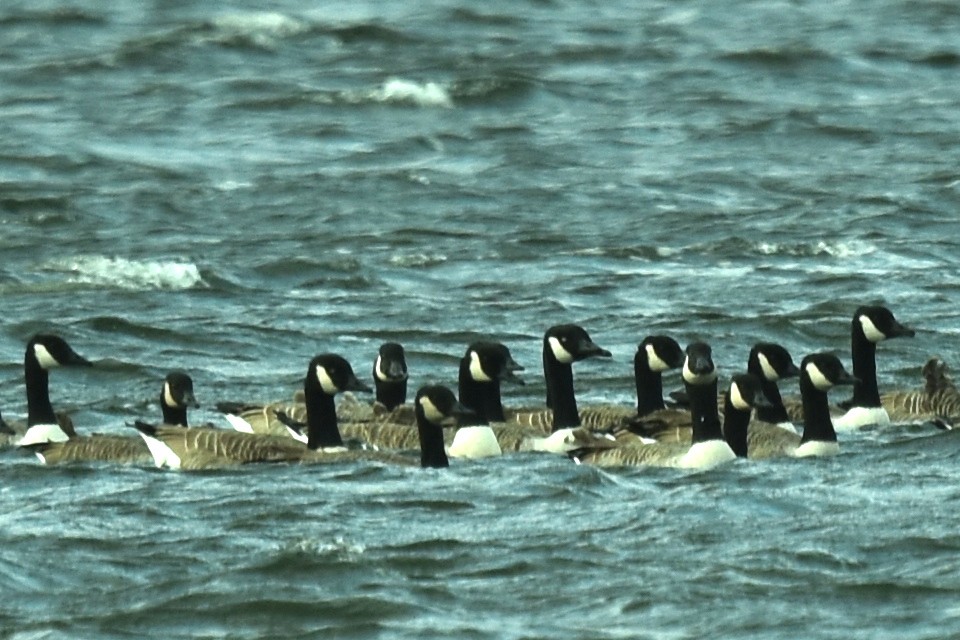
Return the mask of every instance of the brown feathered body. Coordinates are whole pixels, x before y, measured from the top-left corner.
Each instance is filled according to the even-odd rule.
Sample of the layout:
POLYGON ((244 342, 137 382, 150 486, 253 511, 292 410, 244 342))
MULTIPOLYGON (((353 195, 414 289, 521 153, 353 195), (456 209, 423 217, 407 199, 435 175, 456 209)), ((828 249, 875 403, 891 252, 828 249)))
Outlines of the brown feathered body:
POLYGON ((186 429, 164 426, 158 426, 149 435, 160 440, 179 458, 179 462, 168 465, 185 470, 198 470, 254 463, 301 463, 305 464, 346 463, 361 460, 378 460, 395 464, 418 465, 419 461, 413 457, 375 451, 338 449, 330 450, 311 450, 290 437, 243 433, 221 429, 205 428, 186 429))
MULTIPOLYGON (((72 462, 110 462, 123 464, 148 465, 153 460, 148 448, 140 437, 103 434, 94 434, 89 436, 78 436, 63 442, 53 442, 34 447, 36 454, 48 465, 72 462)), ((176 428, 186 431, 181 426, 176 428)))
MULTIPOLYGON (((597 431, 606 431, 613 430, 626 425, 637 419, 637 413, 635 408, 627 406, 615 405, 593 405, 579 408, 580 426, 597 431)), ((521 408, 505 409, 505 416, 508 423, 513 423, 536 430, 543 435, 549 435, 553 428, 553 410, 542 408, 521 408)))
MULTIPOLYGON (((291 422, 306 423, 307 417, 302 391, 295 393, 291 401, 280 401, 262 405, 234 403, 218 403, 218 408, 221 412, 235 416, 246 422, 253 433, 267 435, 290 436, 284 421, 277 416, 283 413, 291 422)), ((401 405, 390 412, 380 403, 364 404, 351 394, 344 394, 337 406, 337 413, 341 422, 356 424, 379 422, 395 422, 416 426, 413 408, 408 405, 401 405)), ((344 437, 353 437, 343 433, 344 437)), ((228 418, 232 425, 233 420, 228 418)))

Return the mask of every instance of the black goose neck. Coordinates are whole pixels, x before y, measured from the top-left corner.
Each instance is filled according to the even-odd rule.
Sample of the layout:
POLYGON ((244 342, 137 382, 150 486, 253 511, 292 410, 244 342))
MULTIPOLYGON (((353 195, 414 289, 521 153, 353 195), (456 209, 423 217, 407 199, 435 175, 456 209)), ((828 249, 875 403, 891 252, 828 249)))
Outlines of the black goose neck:
POLYGON ((853 375, 858 379, 854 384, 852 405, 862 407, 881 407, 876 371, 876 344, 867 339, 860 330, 853 330, 852 335, 852 353, 853 375))
POLYGON ((188 427, 187 418, 187 406, 177 407, 170 405, 165 401, 164 394, 161 394, 161 407, 163 418, 163 423, 170 425, 178 425, 184 427, 188 427))
POLYGON ((550 363, 554 360, 552 354, 548 355, 547 351, 548 347, 547 343, 545 341, 542 359, 545 383, 545 404, 548 409, 553 409, 553 401, 551 395, 551 382, 552 368, 550 363))
POLYGON ((750 417, 750 411, 739 410, 733 406, 728 393, 724 395, 724 409, 723 432, 725 440, 738 457, 746 458, 748 454, 747 434, 750 417))
POLYGON ((376 401, 385 406, 387 410, 392 410, 401 405, 406 401, 407 389, 407 380, 382 380, 378 377, 375 377, 376 397, 376 401))
POLYGON ((304 389, 308 431, 308 448, 314 450, 325 447, 333 447, 344 446, 339 430, 334 397, 324 392, 313 375, 308 375, 304 389))
POLYGON ((761 421, 774 424, 791 421, 783 403, 782 397, 779 391, 778 384, 774 381, 767 380, 761 376, 760 379, 760 384, 762 392, 769 402, 771 406, 756 407, 756 417, 761 421))
POLYGON ((637 410, 639 417, 666 408, 663 399, 662 376, 660 372, 655 372, 649 368, 645 352, 638 352, 634 360, 635 380, 637 399, 637 410))
POLYGON ((485 422, 506 422, 501 397, 501 384, 499 380, 494 380, 487 383, 481 383, 481 390, 483 393, 483 409, 485 422))
POLYGON ((458 426, 476 426, 488 424, 490 420, 504 421, 502 405, 500 399, 500 383, 495 380, 487 382, 477 381, 470 372, 470 364, 467 359, 463 359, 460 364, 458 380, 458 387, 459 401, 473 413, 458 417, 458 426))
POLYGON ((431 423, 426 418, 418 401, 415 411, 421 452, 421 467, 426 468, 447 468, 449 464, 445 449, 442 431, 442 427, 431 423))
POLYGON ((549 345, 545 340, 543 353, 544 373, 547 389, 547 403, 553 414, 553 431, 565 428, 581 426, 574 389, 572 365, 559 362, 554 356, 549 345))
POLYGON ((812 441, 837 442, 837 437, 832 422, 830 414, 827 393, 816 388, 807 376, 803 375, 800 381, 801 396, 804 416, 804 425, 801 443, 812 441))
POLYGON ((692 444, 711 440, 722 439, 722 431, 717 408, 718 385, 715 378, 712 382, 701 384, 685 383, 686 389, 690 404, 692 423, 692 444))
POLYGON ((49 374, 40 365, 30 352, 28 347, 24 365, 28 412, 27 427, 39 424, 55 424, 57 420, 49 398, 49 374))
POLYGON ((756 418, 761 421, 774 424, 790 421, 780 393, 777 382, 766 378, 757 358, 751 357, 747 368, 748 372, 755 374, 760 382, 762 392, 772 406, 756 407, 756 418))

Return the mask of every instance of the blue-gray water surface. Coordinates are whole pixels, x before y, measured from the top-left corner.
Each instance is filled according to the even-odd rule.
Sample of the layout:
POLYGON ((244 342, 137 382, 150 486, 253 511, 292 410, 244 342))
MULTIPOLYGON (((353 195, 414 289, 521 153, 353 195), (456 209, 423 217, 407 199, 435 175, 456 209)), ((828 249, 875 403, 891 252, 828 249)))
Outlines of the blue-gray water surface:
MULTIPOLYGON (((650 332, 710 341, 724 378, 743 368, 750 344, 777 340, 795 355, 832 349, 849 365, 849 318, 860 304, 885 303, 918 335, 881 344, 877 354, 883 389, 918 387, 922 361, 936 353, 955 366, 960 340, 960 81, 960 7, 951 2, 575 2, 566 0, 378 2, 5 0, 0 6, 0 254, 0 409, 7 418, 24 415, 23 348, 33 332, 56 331, 97 366, 51 374, 51 398, 84 431, 125 432, 133 419, 155 417, 162 375, 177 367, 192 374, 201 406, 192 419, 225 424, 212 405, 222 399, 271 400, 290 396, 316 352, 338 351, 365 377, 381 341, 405 345, 413 387, 432 381, 455 386, 457 363, 469 341, 488 337, 508 344, 528 384, 504 388, 507 403, 542 403, 541 336, 554 323, 579 322, 614 358, 576 365, 579 403, 633 401, 632 355, 650 332)), ((0 451, 0 638, 688 638, 943 638, 960 636, 959 436, 921 425, 841 435, 841 456, 824 460, 741 461, 713 471, 596 470, 559 457, 517 455, 438 470, 404 469, 372 463, 304 468, 286 465, 193 473, 103 465, 45 468, 19 450, 0 451)))

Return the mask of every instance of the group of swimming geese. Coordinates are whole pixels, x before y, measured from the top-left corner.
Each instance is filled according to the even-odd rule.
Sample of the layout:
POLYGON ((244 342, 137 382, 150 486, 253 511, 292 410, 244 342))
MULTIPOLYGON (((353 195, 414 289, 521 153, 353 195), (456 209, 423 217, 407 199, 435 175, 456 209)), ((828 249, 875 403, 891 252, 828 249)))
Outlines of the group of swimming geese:
POLYGON ((167 375, 161 392, 162 424, 135 422, 138 435, 77 435, 69 417, 54 412, 49 397, 49 370, 59 366, 91 366, 60 337, 38 333, 29 341, 24 358, 28 416, 25 426, 0 421, 0 443, 31 451, 45 464, 81 461, 105 461, 180 469, 199 469, 249 463, 278 462, 321 463, 369 460, 415 465, 417 449, 422 467, 447 467, 451 458, 478 458, 510 452, 539 451, 565 455, 581 463, 605 466, 645 465, 708 468, 740 457, 815 456, 838 453, 837 431, 892 422, 930 422, 946 429, 960 412, 960 396, 940 359, 932 358, 924 365, 925 389, 879 394, 876 375, 876 344, 887 339, 914 335, 884 306, 858 307, 851 321, 853 376, 835 355, 824 352, 805 356, 798 367, 784 347, 760 342, 750 350, 746 373, 734 374, 724 395, 718 395, 718 374, 708 344, 694 341, 685 350, 669 336, 649 336, 640 343, 634 360, 637 406, 599 405, 577 409, 572 364, 585 359, 612 355, 594 343, 582 327, 569 323, 547 329, 542 343, 547 408, 503 409, 500 383, 523 383, 508 348, 499 342, 483 341, 470 344, 459 365, 458 398, 447 386, 427 385, 417 390, 411 407, 407 402, 408 372, 401 344, 382 344, 373 367, 376 401, 367 405, 349 393, 336 405, 336 394, 373 391, 358 379, 348 361, 336 354, 319 354, 310 361, 302 389, 289 401, 257 405, 226 402, 216 405, 234 430, 207 426, 188 428, 187 409, 197 405, 190 376, 178 370, 167 375), (681 367, 684 388, 666 407, 661 373, 681 367), (827 392, 836 385, 853 385, 853 398, 841 406, 828 404, 827 392), (782 399, 777 381, 799 375, 800 398, 782 399))

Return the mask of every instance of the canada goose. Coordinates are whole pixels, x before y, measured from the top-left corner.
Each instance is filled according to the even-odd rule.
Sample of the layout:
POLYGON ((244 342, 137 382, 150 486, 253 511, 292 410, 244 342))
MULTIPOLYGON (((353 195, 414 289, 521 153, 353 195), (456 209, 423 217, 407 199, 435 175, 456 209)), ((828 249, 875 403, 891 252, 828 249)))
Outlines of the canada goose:
POLYGON ((546 409, 520 409, 511 411, 507 421, 526 426, 542 429, 546 434, 564 428, 582 426, 581 418, 574 393, 572 364, 591 357, 611 357, 610 352, 601 348, 592 341, 584 328, 574 324, 564 324, 550 327, 544 335, 542 357, 546 391, 546 409))
MULTIPOLYGON (((49 465, 70 462, 86 462, 90 461, 111 462, 123 464, 149 464, 153 459, 142 438, 109 434, 93 434, 89 436, 81 436, 71 437, 68 441, 39 443, 25 446, 35 453, 41 462, 49 465)), ((187 428, 187 408, 198 406, 194 396, 192 380, 188 374, 180 371, 172 371, 166 376, 160 396, 160 402, 164 425, 187 428)))
POLYGON ((417 431, 421 452, 421 466, 425 468, 443 468, 449 465, 443 434, 443 426, 455 426, 461 417, 471 411, 457 400, 452 392, 445 387, 437 385, 420 388, 414 401, 417 424, 417 431))
POLYGON ((460 362, 458 376, 459 401, 470 410, 469 414, 462 416, 457 430, 447 452, 452 457, 476 458, 502 455, 502 449, 494 432, 490 426, 491 422, 504 423, 504 413, 501 400, 501 382, 507 381, 522 385, 524 381, 515 374, 524 368, 516 363, 506 346, 499 342, 480 341, 470 344, 460 362))
POLYGON ((551 428, 555 431, 562 428, 581 426, 574 390, 572 364, 591 357, 611 357, 611 353, 595 344, 584 328, 574 324, 554 325, 546 331, 543 341, 543 367, 546 384, 546 404, 553 412, 553 423, 551 428))
MULTIPOLYGON (((723 433, 727 442, 738 457, 747 457, 748 453, 747 446, 749 426, 751 422, 751 410, 773 406, 763 391, 763 378, 751 372, 732 376, 728 391, 724 395, 724 408, 723 433)), ((780 428, 776 425, 760 421, 759 426, 753 428, 780 428)))
POLYGON ((682 375, 691 410, 692 422, 692 443, 688 445, 662 443, 626 445, 612 449, 592 452, 576 458, 581 462, 601 466, 666 466, 686 468, 706 469, 734 460, 736 456, 731 448, 723 438, 717 407, 717 373, 713 360, 710 346, 702 342, 694 342, 688 346, 682 375))
POLYGON ((852 430, 869 425, 890 425, 890 417, 882 405, 878 389, 876 370, 876 346, 878 342, 897 337, 913 337, 915 332, 899 323, 889 309, 883 306, 861 306, 854 313, 851 325, 851 348, 853 367, 853 375, 857 380, 854 384, 852 399, 841 405, 847 412, 833 420, 834 428, 839 431, 852 430))
POLYGON ((637 415, 642 417, 666 408, 663 397, 662 380, 662 373, 683 366, 685 359, 685 352, 672 337, 661 335, 647 336, 640 344, 634 359, 634 368, 637 398, 637 415))
POLYGON ((137 422, 135 426, 148 446, 157 467, 193 469, 258 462, 302 461, 311 450, 345 451, 338 427, 334 396, 343 391, 371 391, 357 379, 349 363, 337 354, 321 354, 311 360, 304 381, 304 396, 307 414, 308 434, 307 446, 287 436, 264 435, 206 428, 190 429, 137 422))
POLYGON ((393 342, 386 342, 380 346, 377 358, 374 363, 373 370, 373 377, 375 385, 375 399, 385 411, 391 411, 406 402, 408 373, 404 350, 401 344, 393 342))
POLYGON ((748 356, 747 371, 757 376, 764 395, 768 402, 756 407, 755 416, 756 420, 778 426, 796 434, 796 429, 788 414, 777 384, 779 380, 799 375, 799 370, 788 351, 777 343, 761 342, 753 346, 748 356))
POLYGON ((663 397, 662 372, 683 366, 686 356, 685 352, 675 340, 666 336, 649 336, 639 345, 635 360, 635 374, 638 400, 637 413, 626 420, 608 421, 605 426, 613 431, 623 444, 636 444, 656 442, 679 442, 689 444, 691 439, 692 421, 688 401, 683 392, 683 406, 666 407, 663 397))
POLYGON ((53 410, 49 395, 49 370, 61 366, 93 366, 90 362, 76 353, 64 339, 52 334, 37 334, 30 339, 26 347, 24 362, 25 383, 28 409, 27 428, 23 436, 16 443, 21 446, 52 441, 65 441, 75 434, 71 433, 61 424, 53 410))
POLYGON ((459 401, 473 412, 462 424, 486 424, 492 422, 506 422, 501 399, 501 382, 509 382, 520 385, 526 384, 516 373, 525 369, 513 359, 508 348, 500 342, 488 341, 478 341, 469 345, 459 364, 458 378, 459 401))
MULTIPOLYGON (((798 457, 832 455, 839 452, 836 432, 833 425, 826 393, 834 386, 855 384, 855 378, 848 373, 835 355, 828 353, 815 353, 805 357, 800 364, 800 386, 803 409, 803 431, 802 436, 780 428, 752 422, 747 433, 746 449, 749 458, 766 458, 780 456, 798 457)), ((740 445, 735 445, 736 449, 741 450, 740 445)))
POLYGON ((960 393, 949 376, 947 364, 940 357, 930 357, 921 368, 921 374, 925 381, 923 390, 887 392, 881 395, 881 402, 893 422, 908 422, 929 421, 943 428, 953 428, 954 423, 960 418, 960 393))

